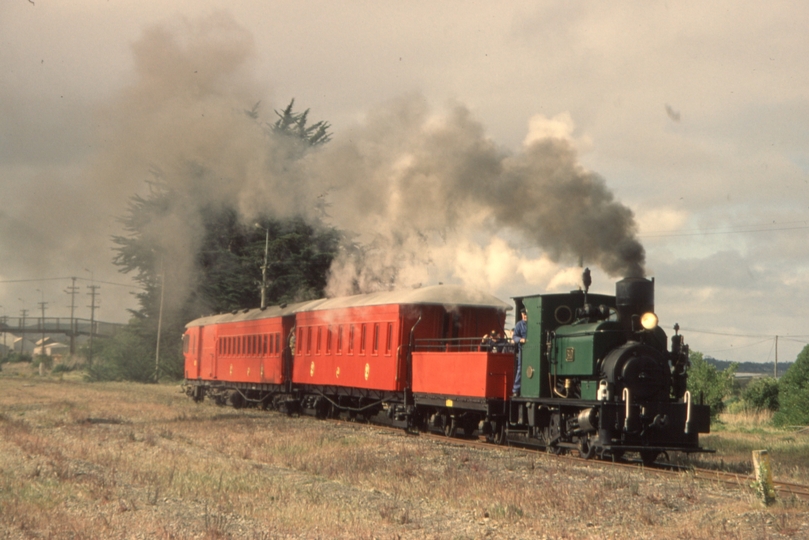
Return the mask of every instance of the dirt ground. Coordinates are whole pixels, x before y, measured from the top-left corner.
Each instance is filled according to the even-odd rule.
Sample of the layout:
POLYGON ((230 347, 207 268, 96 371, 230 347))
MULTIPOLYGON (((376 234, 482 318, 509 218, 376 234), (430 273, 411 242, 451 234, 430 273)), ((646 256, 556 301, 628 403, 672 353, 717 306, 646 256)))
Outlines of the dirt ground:
POLYGON ((447 539, 500 538, 683 538, 708 539, 809 538, 809 503, 786 499, 764 508, 751 489, 723 487, 684 476, 668 480, 642 471, 617 471, 567 463, 546 455, 529 455, 498 448, 476 449, 356 424, 336 424, 257 410, 237 410, 190 402, 176 385, 140 385, 124 383, 91 383, 4 371, 0 376, 0 538, 249 538, 424 538, 447 539))

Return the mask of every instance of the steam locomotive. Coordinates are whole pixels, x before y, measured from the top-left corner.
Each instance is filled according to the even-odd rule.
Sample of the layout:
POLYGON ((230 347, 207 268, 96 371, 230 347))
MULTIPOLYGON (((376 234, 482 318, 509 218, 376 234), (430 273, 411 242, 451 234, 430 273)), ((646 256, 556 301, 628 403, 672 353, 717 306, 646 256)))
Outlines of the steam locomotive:
POLYGON ((589 294, 589 275, 586 271, 583 289, 568 293, 514 297, 518 315, 523 308, 528 313, 527 338, 522 349, 520 396, 510 395, 515 375, 515 350, 511 342, 482 340, 480 336, 503 332, 510 305, 490 295, 450 285, 319 300, 203 317, 188 323, 183 339, 186 393, 198 402, 207 396, 220 404, 263 407, 318 416, 380 421, 415 432, 438 431, 448 435, 479 436, 498 444, 509 442, 544 447, 555 454, 575 449, 581 456, 618 459, 628 453, 638 454, 645 464, 654 462, 663 451, 702 452, 698 436, 710 432, 710 407, 696 403, 687 390, 688 350, 676 324, 670 347, 654 313, 654 280, 627 277, 616 284, 616 296, 589 294))

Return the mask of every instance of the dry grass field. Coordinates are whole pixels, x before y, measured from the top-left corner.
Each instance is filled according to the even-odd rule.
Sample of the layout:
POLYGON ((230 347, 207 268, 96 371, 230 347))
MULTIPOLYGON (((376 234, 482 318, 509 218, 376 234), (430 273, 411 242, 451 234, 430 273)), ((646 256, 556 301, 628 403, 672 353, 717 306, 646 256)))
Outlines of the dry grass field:
MULTIPOLYGON (((62 379, 30 373, 21 367, 5 365, 0 377, 0 538, 156 538, 160 539, 399 538, 469 539, 478 538, 644 538, 741 539, 809 537, 809 502, 783 499, 766 509, 748 488, 728 488, 695 480, 686 474, 669 480, 648 472, 616 470, 567 463, 546 455, 533 455, 496 448, 479 450, 356 424, 332 424, 309 418, 292 418, 273 412, 219 408, 208 401, 197 405, 180 393, 179 386, 82 382, 76 374, 62 379)), ((736 429, 729 421, 708 443, 739 453, 709 458, 741 467, 743 446, 769 442, 746 438, 755 427, 736 429)), ((806 479, 805 465, 793 464, 775 474, 806 479)))

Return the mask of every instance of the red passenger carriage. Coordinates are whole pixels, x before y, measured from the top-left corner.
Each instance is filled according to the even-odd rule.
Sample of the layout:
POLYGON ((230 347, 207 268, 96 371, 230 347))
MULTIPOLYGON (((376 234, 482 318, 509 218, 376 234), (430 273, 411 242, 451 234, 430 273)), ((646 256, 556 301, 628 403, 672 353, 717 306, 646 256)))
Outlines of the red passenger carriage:
POLYGON ((190 393, 200 400, 206 393, 219 400, 240 405, 250 401, 290 408, 299 407, 319 415, 335 415, 342 411, 367 416, 386 410, 391 418, 402 415, 416 401, 434 404, 442 410, 451 406, 454 399, 478 401, 480 409, 486 409, 489 400, 506 400, 513 378, 513 354, 481 349, 481 337, 493 329, 503 330, 508 305, 494 297, 450 284, 431 287, 337 298, 201 318, 189 323, 184 337, 185 371, 190 393))

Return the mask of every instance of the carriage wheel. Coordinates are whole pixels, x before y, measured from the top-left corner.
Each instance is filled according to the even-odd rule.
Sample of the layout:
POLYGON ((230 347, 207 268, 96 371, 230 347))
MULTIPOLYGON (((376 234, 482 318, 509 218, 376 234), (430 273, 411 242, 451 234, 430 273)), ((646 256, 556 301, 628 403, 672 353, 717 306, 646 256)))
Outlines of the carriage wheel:
POLYGON ((454 437, 456 433, 457 429, 457 424, 455 418, 445 418, 444 425, 444 432, 445 436, 450 437, 454 437))

